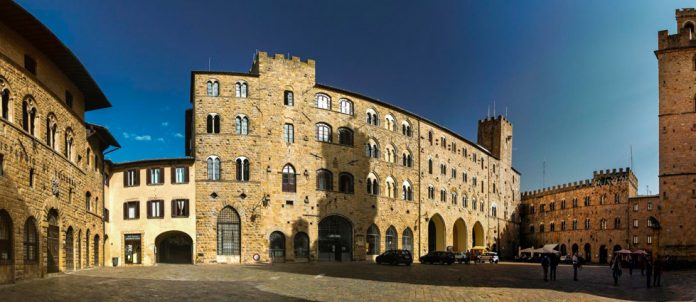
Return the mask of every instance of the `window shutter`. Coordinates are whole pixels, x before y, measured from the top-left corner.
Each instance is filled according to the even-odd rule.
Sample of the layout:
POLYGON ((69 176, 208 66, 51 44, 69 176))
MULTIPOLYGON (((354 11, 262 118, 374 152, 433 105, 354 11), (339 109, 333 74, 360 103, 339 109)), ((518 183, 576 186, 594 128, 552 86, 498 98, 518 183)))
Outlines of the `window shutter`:
POLYGON ((136 212, 135 210, 136 215, 136 219, 139 219, 140 217, 140 210, 139 201, 137 202, 135 202, 136 208, 136 212))
POLYGON ((189 169, 188 167, 184 167, 184 181, 185 183, 189 183, 189 169))
POLYGON ((176 172, 177 168, 176 166, 172 166, 171 168, 170 166, 170 176, 171 178, 170 183, 174 184, 176 181, 176 172))
POLYGON ((152 205, 153 201, 147 201, 147 218, 152 218, 152 205))
POLYGON ((151 184, 151 170, 153 170, 149 168, 147 169, 146 170, 146 184, 149 185, 151 184))
POLYGON ((176 217, 176 200, 172 199, 174 200, 171 200, 171 217, 176 217))
POLYGON ((158 168, 160 177, 162 178, 160 180, 159 178, 159 183, 162 184, 164 184, 166 179, 165 178, 164 168, 163 167, 159 167, 161 168, 158 168))
POLYGON ((185 217, 189 217, 189 201, 187 198, 184 202, 184 213, 185 217))
POLYGON ((123 218, 124 220, 128 219, 128 203, 124 203, 123 206, 123 218))
POLYGON ((123 172, 123 186, 124 188, 128 186, 128 176, 129 170, 127 170, 123 172))
POLYGON ((139 169, 135 169, 134 172, 135 177, 135 181, 134 182, 135 186, 139 186, 140 184, 140 174, 139 169))

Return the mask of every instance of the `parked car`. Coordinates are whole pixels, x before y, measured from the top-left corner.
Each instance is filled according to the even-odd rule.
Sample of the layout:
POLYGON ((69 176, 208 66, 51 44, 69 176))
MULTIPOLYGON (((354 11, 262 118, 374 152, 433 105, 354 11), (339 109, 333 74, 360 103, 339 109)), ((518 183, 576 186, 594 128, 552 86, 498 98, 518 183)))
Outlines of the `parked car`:
POLYGON ((499 262, 499 258, 496 252, 484 252, 484 253, 478 256, 479 262, 488 262, 497 264, 499 262))
POLYGON ((420 262, 425 264, 426 263, 432 264, 435 263, 446 264, 450 265, 455 262, 454 253, 450 252, 440 251, 431 251, 425 255, 420 257, 420 262))
POLYGON ((407 250, 388 250, 376 257, 376 263, 379 264, 386 263, 394 265, 398 265, 402 263, 407 265, 407 266, 411 265, 413 261, 411 253, 407 250))
POLYGON ((466 253, 467 252, 456 252, 455 254, 454 252, 455 261, 459 263, 468 263, 468 257, 466 253))

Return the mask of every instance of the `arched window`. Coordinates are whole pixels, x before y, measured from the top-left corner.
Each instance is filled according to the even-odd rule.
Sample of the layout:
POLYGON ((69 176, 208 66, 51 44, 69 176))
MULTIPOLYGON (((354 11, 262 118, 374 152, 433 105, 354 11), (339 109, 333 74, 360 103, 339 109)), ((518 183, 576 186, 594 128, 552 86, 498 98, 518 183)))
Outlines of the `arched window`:
POLYGON ((403 192, 402 197, 403 200, 409 201, 413 200, 413 194, 411 185, 408 181, 404 181, 402 185, 403 192))
POLYGON ((93 253, 94 261, 94 265, 96 266, 100 266, 101 263, 99 253, 100 238, 99 235, 95 235, 94 240, 94 255, 93 253))
POLYGON ((413 233, 410 228, 407 227, 403 232, 402 239, 402 249, 408 251, 412 253, 413 251, 413 233))
POLYGON ((379 181, 377 177, 372 173, 369 173, 366 181, 367 185, 367 193, 371 195, 378 195, 379 193, 379 181))
POLYGON ((411 151, 406 150, 402 155, 402 165, 406 167, 412 167, 412 156, 410 152, 411 151))
POLYGON ((347 146, 352 146, 353 144, 353 132, 351 129, 342 127, 338 129, 339 140, 339 144, 347 146))
POLYGON ((241 135, 248 135, 248 127, 249 121, 248 117, 247 117, 243 115, 239 115, 235 118, 235 122, 236 134, 241 135))
POLYGON ((354 192, 354 181, 353 177, 350 173, 344 172, 343 172, 339 174, 339 192, 340 192, 348 194, 353 194, 354 192))
POLYGON ((12 264, 13 260, 13 248, 12 243, 13 241, 12 236, 13 232, 12 227, 12 222, 10 217, 8 213, 4 210, 0 210, 0 265, 7 265, 12 264))
POLYGON ((496 217, 497 217, 497 206, 494 202, 491 208, 491 216, 496 217))
POLYGON ((369 139, 366 145, 366 154, 368 157, 375 158, 379 158, 379 148, 377 144, 373 139, 369 139))
POLYGON ((429 174, 433 174, 433 162, 431 158, 429 158, 428 161, 428 172, 429 174))
POLYGON ((456 191, 452 191, 451 194, 451 198, 453 206, 454 205, 456 205, 458 201, 458 195, 456 191))
POLYGON ((6 120, 9 120, 10 115, 9 112, 10 102, 9 104, 10 94, 9 90, 5 89, 0 93, 2 101, 0 105, 2 114, 1 117, 6 120))
POLYGON ((462 206, 463 208, 467 208, 468 207, 468 203, 467 196, 465 193, 462 198, 462 206))
POLYGON ((282 191, 285 192, 296 192, 296 177, 295 170, 293 166, 289 164, 287 164, 283 167, 282 174, 282 191))
POLYGON ((315 97, 316 104, 317 108, 322 109, 330 110, 331 108, 331 100, 329 96, 324 94, 316 94, 315 97))
POLYGON ((73 161, 73 133, 70 127, 65 130, 65 150, 64 150, 66 158, 71 161, 73 161))
POLYGON ((600 229, 605 230, 607 229, 607 223, 606 219, 601 219, 600 222, 600 229))
POLYGON ((442 202, 446 202, 446 190, 447 189, 441 188, 440 193, 440 201, 442 202))
MULTIPOLYGON (((36 263, 38 260, 38 247, 37 249, 38 235, 37 230, 34 218, 31 217, 26 220, 24 228, 24 257, 25 263, 36 263)), ((0 251, 0 258, 2 253, 0 251)), ((0 237, 2 236, 0 233, 0 237)))
POLYGON ((370 255, 379 255, 380 253, 380 233, 378 227, 374 224, 373 224, 368 228, 367 233, 367 241, 368 247, 367 254, 370 255))
POLYGON ((405 120, 402 124, 402 134, 406 136, 411 137, 412 135, 411 125, 406 121, 405 120))
POLYGON ((28 97, 23 101, 22 108, 23 116, 22 114, 23 120, 22 125, 24 130, 28 132, 32 135, 35 135, 35 128, 36 110, 33 104, 33 99, 30 97, 28 97))
POLYGON ((302 258, 308 258, 309 256, 309 239, 308 235, 304 232, 299 232, 295 235, 293 245, 294 249, 294 253, 295 259, 302 258))
POLYGON ((398 236, 396 230, 393 226, 390 226, 387 230, 385 234, 385 244, 386 250, 396 250, 398 247, 398 236))
POLYGON ((429 130, 428 133, 428 141, 431 146, 433 143, 433 134, 432 130, 429 130))
POLYGON ((344 114, 353 115, 353 102, 347 99, 342 99, 339 101, 340 111, 340 112, 344 114))
POLYGON ((435 194, 434 187, 432 184, 428 186, 428 199, 434 199, 435 194))
POLYGON ((247 92, 248 86, 246 82, 242 81, 239 81, 235 83, 235 96, 241 98, 246 98, 247 96, 247 92))
POLYGON ((385 117, 386 122, 385 127, 385 128, 390 131, 394 131, 395 129, 395 120, 393 116, 389 114, 385 117))
POLYGON ((284 260, 285 256, 285 234, 279 231, 275 231, 271 233, 269 240, 269 253, 272 260, 284 260))
POLYGON ((332 138, 331 131, 331 127, 327 124, 323 123, 320 123, 316 124, 316 137, 317 141, 322 142, 331 142, 331 136, 332 138))
POLYGON ((472 204, 471 202, 473 210, 476 210, 477 206, 477 201, 475 197, 472 198, 472 204))
POLYGON ((387 197, 391 198, 395 198, 395 197, 397 194, 397 188, 396 188, 394 179, 390 176, 386 178, 386 193, 387 197))
POLYGON ((240 233, 240 218, 237 212, 232 207, 225 207, 220 212, 217 219, 217 255, 236 256, 240 255, 241 244, 240 233))
POLYGON ((621 227, 621 221, 619 217, 615 217, 614 222, 614 228, 616 229, 620 229, 621 227))
POLYGON ((694 35, 695 28, 694 23, 693 23, 689 21, 684 24, 684 28, 689 34, 689 39, 693 39, 694 35))
POLYGON ((250 180, 250 163, 248 159, 244 157, 240 157, 236 159, 236 180, 239 181, 243 181, 245 182, 250 180))
POLYGON ((284 105, 289 106, 294 106, 294 96, 293 91, 286 90, 285 92, 284 90, 284 105))
POLYGON ((385 154, 384 152, 385 160, 386 161, 392 163, 396 160, 396 153, 394 147, 388 144, 385 148, 385 154))
POLYGON ((379 119, 378 115, 375 110, 371 109, 368 109, 366 115, 366 120, 367 124, 373 125, 375 126, 379 125, 379 119))
POLYGON ((207 170, 208 180, 212 180, 215 181, 220 180, 220 159, 216 156, 209 156, 207 159, 207 170))
MULTIPOLYGON (((55 138, 57 130, 57 124, 55 115, 53 113, 49 113, 46 119, 46 144, 50 147, 54 149, 56 148, 56 143, 55 138)), ((89 154, 88 157, 89 159, 89 154)))
POLYGON ((219 84, 217 80, 209 80, 207 83, 207 95, 210 96, 215 96, 215 97, 219 96, 219 84))
POLYGON ((85 267, 90 267, 90 256, 89 258, 90 250, 90 230, 88 230, 86 231, 85 242, 85 267))
POLYGON ((325 191, 329 191, 333 189, 333 185, 332 174, 329 170, 323 169, 321 169, 317 171, 317 190, 325 191))
POLYGON ((207 133, 211 134, 216 133, 220 133, 220 116, 216 113, 209 113, 207 117, 207 133))

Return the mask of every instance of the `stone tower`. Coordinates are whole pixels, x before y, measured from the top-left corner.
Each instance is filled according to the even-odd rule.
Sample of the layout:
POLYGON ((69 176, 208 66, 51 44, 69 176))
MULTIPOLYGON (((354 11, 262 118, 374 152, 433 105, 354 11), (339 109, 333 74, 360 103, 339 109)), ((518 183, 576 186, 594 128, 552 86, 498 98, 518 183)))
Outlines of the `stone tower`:
POLYGON ((696 23, 696 10, 692 8, 676 9, 677 34, 669 35, 667 30, 659 31, 658 36, 658 48, 655 52, 658 61, 659 75, 659 182, 661 206, 656 217, 660 224, 658 253, 692 259, 696 257, 696 204, 696 37, 695 33, 696 23))
POLYGON ((488 118, 479 121, 478 130, 477 143, 491 152, 492 155, 508 166, 512 166, 512 139, 513 129, 512 125, 504 116, 500 115, 501 116, 488 118))

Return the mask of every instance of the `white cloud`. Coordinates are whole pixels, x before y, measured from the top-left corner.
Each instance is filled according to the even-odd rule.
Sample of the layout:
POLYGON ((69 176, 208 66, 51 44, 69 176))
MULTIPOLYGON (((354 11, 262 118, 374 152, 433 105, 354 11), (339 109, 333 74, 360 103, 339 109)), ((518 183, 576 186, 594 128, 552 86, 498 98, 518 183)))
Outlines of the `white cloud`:
POLYGON ((164 138, 161 137, 156 139, 158 140, 156 141, 160 142, 164 142, 165 141, 164 138))
POLYGON ((152 139, 153 138, 149 135, 143 135, 139 136, 134 136, 135 140, 140 141, 151 141, 152 139))
POLYGON ((180 133, 175 133, 171 135, 175 136, 173 137, 180 138, 184 138, 184 135, 180 133))
POLYGON ((122 133, 124 138, 128 139, 130 136, 127 132, 124 132, 122 133))
POLYGON ((165 121, 166 122, 162 122, 161 124, 163 127, 167 127, 169 124, 169 122, 165 121))

